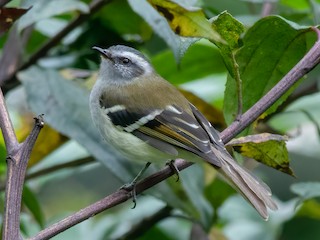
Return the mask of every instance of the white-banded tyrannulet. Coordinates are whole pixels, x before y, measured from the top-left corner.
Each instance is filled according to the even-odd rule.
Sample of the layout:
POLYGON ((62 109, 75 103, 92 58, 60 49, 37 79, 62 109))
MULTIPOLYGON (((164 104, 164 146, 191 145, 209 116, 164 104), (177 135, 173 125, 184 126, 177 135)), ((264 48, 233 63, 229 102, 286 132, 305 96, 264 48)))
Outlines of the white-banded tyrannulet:
POLYGON ((169 160, 180 158, 195 162, 205 161, 214 167, 223 176, 226 181, 246 198, 255 208, 263 218, 268 219, 267 207, 274 210, 278 208, 271 197, 271 192, 268 186, 237 164, 225 148, 217 132, 208 121, 175 87, 158 75, 147 58, 138 51, 126 46, 118 45, 105 49, 94 47, 94 49, 100 52, 102 57, 99 74, 90 96, 90 107, 93 120, 105 140, 129 159, 147 162, 164 163, 169 160))

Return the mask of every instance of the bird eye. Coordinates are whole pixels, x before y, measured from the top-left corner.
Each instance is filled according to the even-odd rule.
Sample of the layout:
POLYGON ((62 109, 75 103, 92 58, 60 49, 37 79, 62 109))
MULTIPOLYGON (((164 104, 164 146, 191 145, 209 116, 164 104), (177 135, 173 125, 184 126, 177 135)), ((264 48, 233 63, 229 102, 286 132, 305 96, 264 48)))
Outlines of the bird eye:
POLYGON ((127 64, 131 62, 130 61, 128 58, 123 58, 122 61, 123 64, 127 64))

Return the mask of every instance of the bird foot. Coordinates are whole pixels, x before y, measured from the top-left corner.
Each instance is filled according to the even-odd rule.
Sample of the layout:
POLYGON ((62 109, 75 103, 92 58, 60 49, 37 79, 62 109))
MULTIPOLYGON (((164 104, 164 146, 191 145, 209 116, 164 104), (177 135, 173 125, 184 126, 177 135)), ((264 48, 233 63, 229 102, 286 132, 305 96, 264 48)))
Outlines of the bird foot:
POLYGON ((180 178, 180 172, 179 170, 174 163, 174 160, 172 160, 166 163, 166 165, 168 165, 175 174, 176 176, 177 177, 176 182, 178 182, 180 178))

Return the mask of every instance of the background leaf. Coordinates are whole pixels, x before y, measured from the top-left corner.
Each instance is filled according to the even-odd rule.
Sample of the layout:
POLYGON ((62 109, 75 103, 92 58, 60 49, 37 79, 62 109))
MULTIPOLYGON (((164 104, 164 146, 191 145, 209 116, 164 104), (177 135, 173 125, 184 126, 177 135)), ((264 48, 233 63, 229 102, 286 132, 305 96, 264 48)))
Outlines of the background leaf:
POLYGON ((178 68, 175 62, 171 51, 164 51, 156 55, 151 59, 152 63, 157 71, 161 76, 175 85, 179 85, 185 83, 195 80, 200 79, 213 74, 224 74, 226 70, 225 66, 217 48, 204 42, 205 43, 198 43, 191 46, 185 54, 178 68))
MULTIPOLYGON (((236 53, 236 59, 238 63, 242 81, 243 107, 243 111, 247 110, 277 83, 304 55, 309 48, 309 40, 307 39, 313 35, 309 28, 303 28, 287 21, 280 17, 275 16, 271 16, 262 19, 249 29, 243 39, 243 47, 236 53)), ((237 109, 237 102, 235 96, 237 96, 236 85, 234 79, 229 76, 227 81, 224 106, 225 121, 229 124, 234 120, 237 109)), ((274 104, 265 114, 273 113, 281 103, 286 99, 293 89, 290 90, 274 104)))
POLYGON ((21 19, 18 24, 18 30, 19 32, 34 23, 40 20, 45 19, 71 11, 77 10, 83 12, 88 13, 89 9, 87 5, 81 1, 73 0, 56 0, 48 1, 36 0, 26 2, 27 7, 32 6, 32 7, 28 13, 24 15, 21 19))
POLYGON ((33 193, 31 189, 30 189, 26 186, 24 186, 23 191, 22 200, 25 205, 30 211, 33 215, 35 219, 42 229, 44 226, 44 214, 42 210, 39 202, 35 194, 33 193))
POLYGON ((180 62, 181 58, 190 45, 196 41, 197 39, 188 38, 184 38, 174 34, 165 18, 162 16, 145 0, 136 1, 132 0, 128 0, 129 3, 133 10, 143 18, 153 29, 166 43, 172 50, 174 54, 176 61, 180 62))
POLYGON ((320 197, 320 183, 318 182, 302 182, 294 184, 291 187, 291 191, 300 196, 300 201, 304 201, 312 198, 319 197, 320 197))
POLYGON ((186 37, 199 37, 206 38, 214 42, 225 43, 225 40, 220 36, 218 32, 213 29, 201 9, 197 8, 186 8, 174 2, 157 0, 148 0, 149 3, 162 15, 166 18, 172 30, 177 34, 186 37))

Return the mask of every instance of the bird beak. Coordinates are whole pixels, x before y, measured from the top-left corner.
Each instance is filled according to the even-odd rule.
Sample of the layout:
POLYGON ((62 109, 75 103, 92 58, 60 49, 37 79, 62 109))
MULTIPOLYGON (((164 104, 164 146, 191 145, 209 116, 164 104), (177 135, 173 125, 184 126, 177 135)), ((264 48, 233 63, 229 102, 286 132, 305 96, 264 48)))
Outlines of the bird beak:
POLYGON ((97 50, 103 57, 112 61, 112 58, 110 52, 106 49, 105 49, 98 47, 94 46, 92 49, 97 50))

